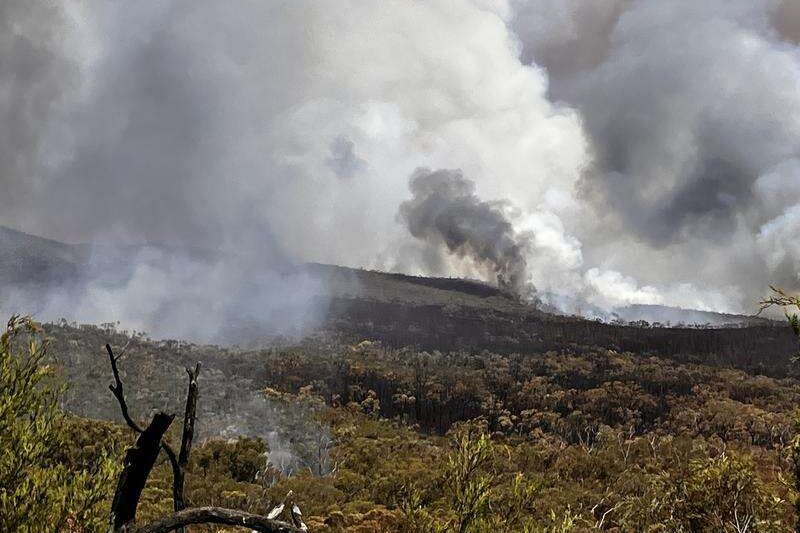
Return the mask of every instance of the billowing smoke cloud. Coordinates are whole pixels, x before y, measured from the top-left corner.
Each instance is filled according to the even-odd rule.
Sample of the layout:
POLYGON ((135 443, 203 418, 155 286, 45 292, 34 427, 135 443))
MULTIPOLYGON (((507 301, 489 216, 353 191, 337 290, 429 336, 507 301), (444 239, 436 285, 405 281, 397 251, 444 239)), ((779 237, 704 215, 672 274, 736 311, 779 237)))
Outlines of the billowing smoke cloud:
MULTIPOLYGON (((286 264, 307 260, 438 275, 476 275, 475 264, 459 246, 451 254, 443 232, 439 251, 414 237, 396 213, 408 196, 408 177, 416 168, 459 169, 474 183, 474 205, 493 206, 511 226, 507 236, 525 236, 523 276, 514 268, 513 278, 538 287, 540 298, 561 301, 556 293, 568 294, 598 306, 656 303, 732 311, 749 310, 769 281, 799 288, 800 251, 785 241, 799 229, 798 145, 800 60, 792 2, 775 0, 551 1, 544 0, 330 1, 281 0, 223 5, 217 2, 174 0, 142 4, 26 1, 12 0, 0 8, 0 118, 12 126, 0 133, 0 223, 66 241, 126 244, 163 243, 174 249, 198 247, 237 261, 213 262, 200 276, 185 278, 199 264, 138 261, 110 294, 131 304, 108 316, 102 290, 77 308, 97 310, 77 319, 129 321, 186 333, 179 321, 148 318, 134 297, 134 286, 175 288, 187 298, 201 285, 209 300, 189 305, 233 309, 244 295, 292 295, 284 284, 286 264)), ((315 294, 325 290, 311 283, 295 307, 319 315, 315 294)), ((249 316, 270 315, 255 296, 242 300, 249 316)), ((153 294, 147 304, 158 310, 182 308, 153 294)), ((237 314, 208 313, 210 323, 237 314)))
POLYGON ((291 269, 295 258, 286 251, 264 214, 270 209, 269 159, 259 160, 247 154, 264 134, 257 115, 274 112, 269 94, 241 95, 245 81, 238 79, 231 63, 236 46, 213 59, 216 41, 202 38, 203 27, 217 15, 211 3, 198 12, 199 20, 185 17, 187 5, 165 3, 136 6, 113 4, 90 6, 81 2, 53 2, 6 1, 0 9, 0 115, 7 126, 0 135, 0 223, 69 241, 109 244, 87 247, 87 257, 78 258, 82 276, 68 285, 45 282, 33 287, 0 287, 0 308, 6 312, 30 312, 43 319, 61 318, 93 322, 120 321, 123 327, 162 337, 181 337, 204 341, 240 342, 280 334, 301 334, 324 317, 327 290, 319 281, 291 269))
POLYGON ((543 0, 512 0, 513 15, 510 19, 510 25, 522 43, 521 57, 524 63, 535 63, 547 69, 551 84, 549 91, 555 98, 559 98, 562 83, 579 73, 597 66, 605 60, 612 45, 611 35, 621 14, 632 4, 632 0, 594 0, 590 2, 578 0, 565 0, 558 2, 543 0))
POLYGON ((224 6, 218 3, 177 0, 143 4, 34 1, 4 3, 4 25, 3 83, 15 90, 0 92, 0 114, 14 117, 29 141, 14 143, 3 137, 3 158, 23 162, 0 169, 3 190, 14 193, 0 195, 0 223, 66 241, 128 245, 157 242, 174 251, 194 247, 213 251, 215 260, 201 261, 181 252, 162 253, 157 259, 138 253, 123 276, 102 276, 87 289, 58 295, 44 306, 39 316, 58 313, 80 320, 115 321, 160 335, 198 335, 196 330, 215 331, 213 324, 265 315, 288 304, 311 315, 320 314, 314 294, 325 290, 309 282, 297 293, 286 287, 285 264, 307 260, 434 274, 471 274, 456 256, 442 257, 435 273, 416 241, 396 219, 399 204, 407 197, 407 178, 417 167, 460 168, 475 180, 476 194, 490 203, 516 195, 523 210, 557 218, 569 205, 570 192, 586 159, 586 144, 576 113, 551 104, 546 97, 547 80, 540 69, 520 63, 516 39, 505 23, 509 11, 471 2, 281 1, 224 6))
POLYGON ((607 61, 576 81, 569 91, 584 113, 587 127, 597 145, 600 171, 587 177, 585 185, 602 203, 611 205, 623 224, 657 247, 697 234, 714 237, 735 232, 738 214, 744 212, 755 199, 753 189, 757 178, 798 153, 800 143, 797 139, 800 99, 794 91, 780 92, 775 90, 800 74, 796 53, 765 36, 763 2, 732 3, 698 2, 667 2, 669 8, 641 4, 622 15, 614 35, 615 43, 607 61), (682 48, 672 46, 677 28, 682 32, 678 37, 693 46, 682 48))
MULTIPOLYGON (((549 96, 579 109, 595 154, 579 185, 579 199, 586 209, 579 225, 569 227, 583 244, 584 264, 624 273, 638 289, 648 289, 657 300, 688 303, 678 287, 691 284, 702 297, 701 307, 735 311, 750 310, 769 282, 799 289, 800 258, 788 237, 796 227, 795 206, 799 204, 800 100, 796 88, 800 78, 800 51, 797 47, 797 29, 800 25, 795 1, 703 1, 667 0, 657 2, 614 0, 592 3, 569 1, 559 3, 519 0, 510 22, 522 42, 523 57, 546 67, 551 80, 549 96)), ((612 277, 594 275, 583 280, 594 282, 612 277)))
POLYGON ((504 207, 501 203, 480 201, 475 194, 475 184, 463 177, 459 170, 442 170, 432 171, 422 168, 415 171, 410 180, 410 187, 413 197, 400 205, 399 215, 414 237, 429 242, 438 250, 443 243, 449 252, 472 259, 495 275, 499 286, 507 288, 517 294, 533 294, 533 287, 528 285, 525 251, 527 244, 525 237, 517 234, 513 226, 503 212, 504 207))
POLYGON ((69 96, 78 76, 78 62, 69 56, 71 45, 67 22, 67 14, 49 2, 27 2, 23 0, 11 0, 0 4, 0 121, 4 125, 0 130, 0 170, 2 189, 0 196, 0 211, 6 215, 23 210, 19 207, 29 201, 37 188, 36 176, 42 155, 42 147, 53 120, 53 110, 69 96))

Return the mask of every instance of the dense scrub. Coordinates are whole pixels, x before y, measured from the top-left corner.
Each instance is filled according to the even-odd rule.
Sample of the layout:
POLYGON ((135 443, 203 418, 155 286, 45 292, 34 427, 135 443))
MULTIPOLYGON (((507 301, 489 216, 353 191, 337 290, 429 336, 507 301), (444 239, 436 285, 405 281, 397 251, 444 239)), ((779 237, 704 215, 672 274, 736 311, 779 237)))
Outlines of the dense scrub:
MULTIPOLYGON (((786 466, 777 452, 716 439, 646 435, 635 438, 604 430, 593 445, 555 443, 550 439, 490 436, 481 420, 455 426, 447 436, 425 436, 399 422, 380 419, 351 405, 321 412, 332 428, 334 437, 329 451, 335 466, 331 473, 321 477, 304 470, 290 477, 280 475, 265 461, 266 443, 256 439, 209 440, 196 450, 188 471, 187 498, 195 505, 210 504, 242 508, 264 514, 291 489, 307 516, 312 531, 335 532, 455 531, 464 514, 464 495, 480 496, 471 511, 475 519, 464 531, 557 531, 704 532, 737 531, 736 524, 751 523, 749 531, 787 531, 793 519, 790 490, 779 475, 786 466)), ((159 466, 144 496, 140 515, 143 521, 169 511, 171 507, 169 466, 159 466)), ((292 397, 286 401, 311 401, 292 397)))
POLYGON ((12 316, 0 337, 0 531, 27 533, 88 530, 99 531, 105 527, 110 487, 118 471, 118 453, 113 439, 96 438, 102 435, 91 423, 86 430, 76 431, 75 419, 64 415, 56 408, 60 384, 53 379, 51 370, 45 363, 47 346, 43 340, 38 326, 27 319, 12 316))
POLYGON ((785 355, 794 351, 795 338, 783 324, 758 321, 746 326, 715 329, 691 326, 664 327, 660 324, 638 323, 606 323, 572 317, 561 317, 538 312, 526 306, 469 305, 418 303, 339 298, 332 301, 327 327, 349 341, 372 339, 393 347, 415 346, 427 350, 479 352, 485 350, 501 353, 530 353, 565 350, 578 353, 598 347, 643 355, 656 355, 679 361, 735 367, 750 372, 782 377, 795 372, 785 355))
MULTIPOLYGON (((727 531, 736 518, 758 520, 760 531, 783 531, 792 518, 787 491, 775 476, 781 467, 779 455, 747 447, 733 446, 701 438, 644 436, 631 438, 612 431, 604 431, 593 445, 568 445, 550 440, 480 436, 480 423, 474 424, 472 440, 464 441, 463 427, 456 427, 447 438, 433 437, 423 438, 398 425, 372 420, 346 425, 339 431, 334 456, 343 463, 339 475, 323 479, 323 487, 341 490, 340 500, 313 511, 327 517, 330 530, 337 531, 332 517, 339 517, 339 523, 352 525, 382 514, 398 530, 437 531, 459 515, 460 495, 481 491, 473 485, 483 485, 488 508, 478 509, 479 518, 469 531, 592 531, 617 528, 623 531, 727 531), (464 454, 477 454, 475 470, 467 480, 460 466, 464 454)), ((314 501, 321 488, 315 488, 306 500, 314 501)))
MULTIPOLYGON (((774 532, 790 530, 794 520, 791 455, 798 390, 795 378, 778 379, 721 366, 597 348, 509 354, 467 351, 447 353, 389 348, 371 341, 348 346, 322 336, 301 345, 253 351, 228 350, 121 334, 108 327, 75 328, 64 324, 45 328, 52 344, 51 361, 71 385, 62 405, 72 413, 116 420, 116 406, 106 387, 111 379, 101 344, 109 340, 124 356, 120 361, 133 414, 142 421, 156 408, 170 408, 185 388, 182 366, 202 359, 198 427, 206 435, 194 450, 187 470, 186 497, 191 504, 234 507, 263 514, 292 490, 313 532, 486 532, 490 531, 573 532, 600 531, 637 532, 774 532), (235 438, 240 426, 248 430, 250 437, 235 438)), ((64 454, 89 464, 130 443, 134 435, 115 423, 71 417, 64 454)), ((141 501, 140 520, 148 520, 172 509, 170 467, 165 462, 157 466, 141 501)))
POLYGON ((366 342, 351 348, 315 350, 286 350, 267 358, 265 374, 270 385, 295 392, 309 385, 330 403, 364 402, 373 399, 382 417, 399 418, 427 430, 444 433, 452 423, 480 416, 486 419, 492 432, 533 437, 544 435, 555 436, 570 444, 592 440, 604 425, 636 436, 649 432, 740 441, 772 449, 788 444, 793 428, 793 411, 800 397, 795 378, 776 379, 728 368, 677 362, 653 356, 646 357, 600 349, 579 354, 549 352, 541 354, 448 353, 388 349, 366 342))

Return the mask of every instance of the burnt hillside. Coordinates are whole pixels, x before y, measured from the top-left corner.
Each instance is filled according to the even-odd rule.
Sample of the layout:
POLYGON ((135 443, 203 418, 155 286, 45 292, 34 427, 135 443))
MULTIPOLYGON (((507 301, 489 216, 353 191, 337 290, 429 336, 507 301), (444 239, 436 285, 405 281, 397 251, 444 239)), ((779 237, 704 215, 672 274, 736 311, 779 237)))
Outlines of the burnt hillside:
POLYGON ((665 356, 675 360, 735 367, 753 373, 781 376, 791 372, 790 354, 796 351, 796 340, 789 329, 780 324, 769 324, 722 328, 701 328, 687 327, 675 328, 609 324, 569 317, 560 317, 532 312, 504 312, 493 309, 462 307, 454 308, 443 305, 371 301, 359 299, 335 299, 332 304, 327 325, 330 330, 342 333, 351 341, 357 338, 378 340, 390 346, 414 345, 426 350, 455 351, 491 350, 500 353, 576 350, 583 348, 600 347, 639 354, 665 356))
POLYGON ((666 356, 678 361, 730 366, 754 373, 782 376, 792 371, 789 356, 797 350, 797 342, 785 324, 759 318, 703 313, 704 318, 713 315, 731 324, 725 327, 682 326, 678 327, 654 326, 643 321, 632 323, 608 323, 547 313, 525 304, 495 288, 476 281, 441 278, 425 278, 312 264, 309 269, 328 280, 333 295, 324 329, 344 335, 349 342, 372 338, 394 347, 414 345, 426 350, 455 351, 487 350, 508 353, 516 352, 571 351, 600 347, 646 355, 666 356))
MULTIPOLYGON (((731 366, 751 372, 783 377, 790 371, 789 355, 795 352, 796 344, 789 330, 782 324, 762 319, 673 310, 683 316, 731 324, 727 327, 653 327, 641 320, 634 323, 607 323, 551 314, 526 304, 494 287, 478 281, 448 278, 429 278, 307 263, 297 268, 320 280, 327 294, 320 294, 320 307, 327 311, 319 329, 342 337, 349 342, 365 339, 379 340, 389 346, 417 346, 423 349, 444 351, 483 350, 505 353, 519 352, 524 353, 599 347, 645 355, 659 355, 682 361, 731 366)), ((6 228, 0 228, 0 297, 11 288, 23 285, 29 288, 76 284, 95 273, 89 270, 108 267, 116 272, 122 271, 128 257, 136 252, 136 247, 102 247, 103 264, 90 263, 91 250, 88 245, 62 243, 29 235, 6 228)), ((254 331, 251 338, 239 338, 243 346, 255 347, 269 338, 254 331)), ((212 252, 191 249, 192 256, 212 257, 212 252)), ((634 309, 636 318, 647 318, 647 307, 634 309)))

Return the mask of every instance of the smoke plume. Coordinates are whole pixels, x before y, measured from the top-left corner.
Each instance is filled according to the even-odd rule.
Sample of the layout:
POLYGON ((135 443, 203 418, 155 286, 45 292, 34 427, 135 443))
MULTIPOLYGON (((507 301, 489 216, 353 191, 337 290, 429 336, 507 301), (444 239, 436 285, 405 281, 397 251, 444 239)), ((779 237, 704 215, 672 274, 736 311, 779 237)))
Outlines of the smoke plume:
POLYGON ((527 286, 527 267, 524 251, 526 243, 524 238, 516 234, 512 224, 505 217, 502 204, 480 201, 475 194, 475 184, 463 177, 459 170, 441 170, 433 171, 422 168, 416 170, 409 181, 413 198, 400 205, 399 215, 414 237, 428 242, 437 249, 444 244, 449 252, 472 258, 495 275, 499 286, 521 295, 533 292, 533 287, 527 286))

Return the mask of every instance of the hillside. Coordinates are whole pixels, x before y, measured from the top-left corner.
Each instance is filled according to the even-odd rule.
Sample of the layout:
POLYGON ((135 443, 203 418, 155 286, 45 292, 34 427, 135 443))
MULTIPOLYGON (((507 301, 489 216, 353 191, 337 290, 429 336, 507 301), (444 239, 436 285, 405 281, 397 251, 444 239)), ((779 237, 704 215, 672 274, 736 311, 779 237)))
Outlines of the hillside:
MULTIPOLYGON (((656 354, 682 361, 711 363, 776 376, 784 375, 791 370, 785 354, 794 351, 795 340, 782 324, 763 319, 650 306, 630 307, 622 320, 606 323, 544 312, 482 282, 447 278, 427 278, 317 264, 296 266, 297 271, 316 279, 321 291, 317 296, 321 317, 315 331, 337 336, 348 343, 371 338, 396 347, 413 345, 423 349, 454 350, 489 350, 505 353, 571 349, 595 346, 642 354, 656 354), (686 323, 724 324, 728 327, 664 326, 654 327, 643 321, 653 317, 686 318, 686 323)), ((0 227, 0 300, 21 301, 36 311, 35 302, 44 300, 51 287, 68 287, 78 292, 87 279, 110 278, 124 280, 132 258, 141 247, 95 247, 60 243, 0 227)), ((239 326, 224 336, 227 342, 246 347, 257 347, 276 340, 258 328, 239 326)), ((161 246, 154 246, 162 253, 209 259, 214 253, 201 250, 174 250, 161 246)))
MULTIPOLYGON (((323 339, 340 347, 370 339, 390 348, 465 353, 487 351, 500 354, 570 353, 581 357, 606 348, 642 357, 657 356, 683 363, 735 368, 749 373, 780 377, 797 374, 787 357, 795 348, 795 340, 785 325, 746 317, 724 316, 727 320, 743 319, 736 327, 719 328, 677 327, 656 327, 618 322, 611 324, 543 312, 483 282, 448 278, 427 278, 317 264, 301 265, 301 271, 320 280, 327 291, 325 319, 306 342, 313 345, 323 339)), ((138 346, 144 360, 130 366, 131 377, 155 390, 172 391, 170 396, 159 396, 147 408, 179 407, 180 390, 171 379, 182 380, 181 368, 197 358, 211 365, 203 378, 214 381, 213 387, 228 403, 218 400, 208 403, 206 417, 208 434, 264 434, 268 425, 247 419, 248 410, 232 411, 231 402, 264 402, 259 396, 236 396, 243 391, 255 391, 266 380, 262 363, 265 353, 276 353, 272 347, 265 352, 256 331, 251 338, 237 338, 240 348, 229 349, 175 341, 148 341, 142 336, 128 338, 107 327, 69 327, 64 323, 52 331, 59 332, 58 352, 68 357, 62 362, 71 382, 82 384, 67 395, 69 410, 94 418, 115 418, 114 405, 86 400, 106 395, 104 375, 108 371, 96 356, 109 337, 118 345, 138 346), (231 422, 234 412, 246 418, 231 422)), ((0 287, 25 287, 34 294, 50 284, 78 285, 98 267, 89 245, 69 245, 0 227, 0 287)), ((102 248, 105 265, 121 269, 134 247, 102 248)), ((664 307, 654 310, 641 306, 630 310, 639 322, 648 310, 665 313, 664 307)), ((296 345, 297 341, 264 337, 271 344, 296 345)), ((724 317, 700 312, 692 316, 704 319, 724 317)))
MULTIPOLYGON (((124 271, 136 254, 144 249, 155 249, 168 255, 210 259, 216 256, 215 252, 194 248, 176 248, 157 244, 116 246, 108 245, 69 244, 32 235, 0 225, 0 290, 15 286, 74 284, 113 269, 124 271)), ((558 312, 554 309, 541 313, 499 289, 480 281, 454 278, 433 278, 365 270, 314 263, 296 266, 298 270, 323 280, 331 295, 336 298, 407 304, 488 309, 504 313, 532 314, 542 316, 558 312)), ((767 320, 757 318, 658 306, 637 305, 617 309, 616 314, 624 321, 642 321, 694 325, 765 325, 767 320)))
MULTIPOLYGON (((159 410, 180 414, 186 385, 184 367, 202 362, 196 448, 188 468, 187 496, 194 505, 219 504, 264 514, 291 489, 315 533, 427 531, 455 512, 452 458, 482 445, 487 452, 476 471, 491 487, 492 509, 501 509, 503 531, 570 532, 613 531, 722 531, 739 516, 756 517, 760 531, 784 531, 794 520, 793 491, 780 477, 789 470, 799 380, 790 358, 797 344, 788 327, 763 320, 695 314, 706 323, 720 318, 737 324, 730 327, 665 327, 640 321, 605 323, 544 312, 482 282, 455 279, 415 277, 308 263, 298 270, 322 282, 325 317, 305 338, 238 336, 238 346, 205 345, 179 340, 155 340, 142 333, 119 331, 112 325, 45 324, 45 334, 50 341, 50 365, 68 386, 60 405, 70 416, 70 447, 83 457, 98 453, 96 438, 120 451, 131 442, 108 386, 112 378, 104 343, 114 346, 132 416, 142 423, 159 410)), ((33 294, 53 284, 78 288, 99 269, 123 270, 136 248, 103 248, 103 263, 92 259, 98 248, 59 243, 5 230, 1 265, 5 289, 21 287, 33 294)), ((158 464, 142 500, 141 518, 152 518, 170 509, 170 470, 166 463, 158 464)), ((673 311, 643 308, 632 313, 673 311)))
POLYGON ((85 269, 89 259, 89 247, 85 245, 77 245, 67 244, 26 234, 0 225, 0 286, 59 283, 67 283, 76 281, 85 269))

